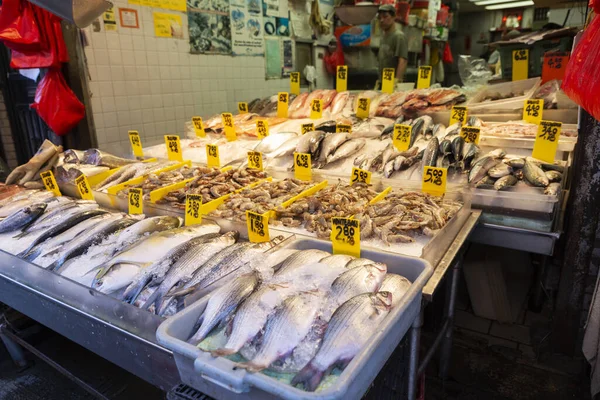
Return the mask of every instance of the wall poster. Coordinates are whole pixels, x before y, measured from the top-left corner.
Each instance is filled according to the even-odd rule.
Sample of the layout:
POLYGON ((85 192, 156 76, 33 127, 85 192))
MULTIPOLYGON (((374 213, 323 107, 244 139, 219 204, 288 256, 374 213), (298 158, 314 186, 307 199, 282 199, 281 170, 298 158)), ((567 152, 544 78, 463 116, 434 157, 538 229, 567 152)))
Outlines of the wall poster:
POLYGON ((190 53, 231 54, 232 48, 230 18, 230 7, 229 0, 188 0, 188 19, 190 42, 190 53))
POLYGON ((231 29, 232 45, 232 50, 234 55, 249 55, 253 56, 264 55, 263 26, 260 3, 259 0, 232 0, 230 6, 232 31, 231 29))

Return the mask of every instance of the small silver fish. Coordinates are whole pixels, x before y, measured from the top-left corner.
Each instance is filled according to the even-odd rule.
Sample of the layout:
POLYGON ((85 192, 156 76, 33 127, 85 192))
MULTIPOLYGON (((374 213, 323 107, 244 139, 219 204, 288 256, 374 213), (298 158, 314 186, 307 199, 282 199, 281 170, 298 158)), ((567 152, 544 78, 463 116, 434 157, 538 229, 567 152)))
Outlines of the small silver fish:
POLYGON ((534 186, 545 187, 549 185, 549 181, 543 170, 537 165, 533 162, 528 159, 525 163, 523 170, 525 180, 534 186))
POLYGON ((561 188, 560 183, 556 182, 552 182, 554 183, 550 183, 546 188, 545 187, 544 194, 552 196, 556 196, 559 192, 561 188))
POLYGON ((555 182, 560 182, 562 179, 562 173, 552 170, 548 170, 550 171, 545 171, 545 174, 548 179, 550 183, 555 182))
POLYGON ((494 188, 497 190, 501 190, 507 187, 513 186, 517 183, 518 179, 513 175, 507 175, 498 179, 494 184, 494 188))
POLYGON ((497 164, 488 170, 488 175, 492 177, 493 178, 500 178, 511 174, 512 172, 512 167, 502 162, 498 162, 497 164))

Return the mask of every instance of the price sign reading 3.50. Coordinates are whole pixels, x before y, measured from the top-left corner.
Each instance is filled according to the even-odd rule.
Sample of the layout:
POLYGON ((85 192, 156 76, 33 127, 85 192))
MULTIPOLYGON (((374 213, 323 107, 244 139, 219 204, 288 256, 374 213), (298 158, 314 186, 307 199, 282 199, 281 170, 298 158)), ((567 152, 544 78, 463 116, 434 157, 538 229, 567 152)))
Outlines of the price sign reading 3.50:
POLYGON ((346 124, 336 124, 336 133, 343 132, 347 133, 351 133, 352 127, 352 125, 346 124))
POLYGON ((301 127, 301 132, 303 135, 309 132, 315 131, 314 130, 314 124, 312 123, 308 123, 306 124, 302 124, 301 127))

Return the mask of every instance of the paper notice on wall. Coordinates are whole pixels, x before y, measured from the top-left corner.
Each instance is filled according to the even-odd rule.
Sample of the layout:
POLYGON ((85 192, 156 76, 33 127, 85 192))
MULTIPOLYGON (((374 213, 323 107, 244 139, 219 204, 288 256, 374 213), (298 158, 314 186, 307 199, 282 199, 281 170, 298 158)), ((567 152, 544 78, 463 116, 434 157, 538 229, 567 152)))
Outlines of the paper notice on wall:
POLYGON ((279 11, 279 4, 280 4, 279 0, 263 0, 264 14, 265 16, 269 16, 276 17, 280 16, 279 11))
POLYGON ((282 72, 281 43, 279 38, 273 38, 265 37, 265 52, 266 74, 267 79, 281 78, 282 72))
POLYGON ((190 42, 190 53, 231 54, 230 4, 228 0, 188 0, 188 19, 190 42))
POLYGON ((129 0, 128 3, 133 4, 144 6, 153 7, 185 12, 187 9, 186 0, 129 0))
POLYGON ((263 25, 262 16, 260 10, 260 6, 257 6, 256 0, 247 0, 246 3, 237 1, 230 4, 232 50, 234 55, 264 55, 263 32, 263 25))
POLYGON ((183 39, 183 24, 181 15, 172 14, 164 13, 154 12, 153 15, 155 35, 158 37, 165 37, 183 39))
POLYGON ((106 31, 116 31, 117 29, 117 25, 114 8, 110 6, 110 8, 106 10, 103 14, 103 18, 104 26, 106 31))
POLYGON ((309 14, 305 12, 299 11, 295 9, 290 9, 290 20, 292 27, 294 35, 298 38, 307 39, 311 39, 313 33, 309 23, 309 14))

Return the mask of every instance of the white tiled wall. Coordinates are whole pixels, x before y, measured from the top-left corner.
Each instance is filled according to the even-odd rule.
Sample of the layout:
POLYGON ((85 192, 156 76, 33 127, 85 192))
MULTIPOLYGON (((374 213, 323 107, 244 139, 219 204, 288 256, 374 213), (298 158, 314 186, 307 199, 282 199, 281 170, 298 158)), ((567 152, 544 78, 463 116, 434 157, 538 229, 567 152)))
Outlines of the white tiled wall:
POLYGON ((144 146, 163 142, 163 135, 170 133, 183 133, 183 124, 196 114, 206 118, 218 113, 237 110, 237 102, 250 100, 289 90, 289 79, 265 80, 265 61, 263 57, 236 57, 217 55, 198 55, 189 53, 187 14, 181 13, 184 24, 184 39, 161 38, 155 37, 152 16, 153 11, 173 13, 177 12, 127 4, 126 0, 113 0, 119 28, 117 32, 93 32, 91 26, 85 29, 90 44, 85 50, 91 78, 92 109, 99 147, 105 150, 120 153, 129 151, 128 130, 139 130, 144 146), (139 29, 124 28, 120 26, 118 7, 138 9, 139 29))

